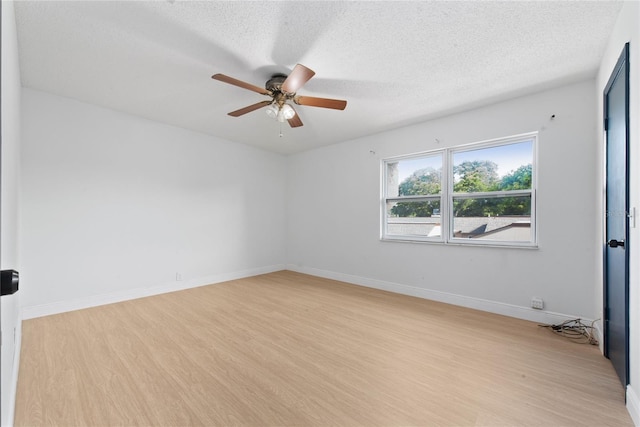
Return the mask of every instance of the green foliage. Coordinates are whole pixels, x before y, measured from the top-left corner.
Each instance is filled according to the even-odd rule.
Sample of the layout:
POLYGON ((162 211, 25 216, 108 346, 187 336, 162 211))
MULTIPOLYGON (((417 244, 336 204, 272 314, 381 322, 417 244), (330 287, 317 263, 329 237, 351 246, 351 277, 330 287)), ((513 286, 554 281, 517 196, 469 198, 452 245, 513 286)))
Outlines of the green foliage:
POLYGON ((401 196, 414 195, 430 195, 439 194, 441 189, 441 170, 436 170, 431 167, 426 168, 415 171, 412 175, 406 178, 399 186, 399 193, 401 196))
POLYGON ((454 167, 454 176, 459 177, 454 184, 454 192, 470 193, 471 192, 482 192, 495 191, 499 183, 499 178, 497 172, 498 165, 491 161, 486 160, 482 161, 466 161, 454 167))
POLYGON ((420 202, 398 202, 391 210, 391 214, 400 217, 429 217, 434 214, 434 210, 439 211, 440 203, 439 201, 422 201, 420 202))
POLYGON ((476 217, 499 216, 507 216, 530 215, 531 211, 531 198, 521 196, 519 197, 489 198, 465 199, 454 200, 454 215, 457 217, 476 217))
MULTIPOLYGON (((399 185, 399 195, 403 196, 416 195, 435 195, 440 193, 441 189, 441 170, 429 167, 416 171, 399 185)), ((426 202, 398 202, 391 210, 391 214, 400 217, 428 217, 433 215, 434 209, 439 210, 440 205, 439 201, 435 202, 428 201, 426 202)))
POLYGON ((531 189, 532 179, 532 164, 527 164, 529 165, 520 166, 517 170, 513 171, 509 174, 504 176, 501 181, 500 190, 512 190, 531 189))
MULTIPOLYGON (((501 178, 497 174, 497 164, 491 161, 466 161, 454 167, 454 193, 470 193, 530 189, 532 181, 532 164, 524 165, 501 178)), ((527 197, 505 197, 497 198, 458 199, 454 201, 454 215, 458 217, 529 215, 531 211, 531 199, 527 197)), ((416 171, 399 185, 399 192, 400 196, 415 195, 435 195, 441 192, 441 170, 436 170, 432 168, 424 168, 416 171)), ((440 205, 439 201, 427 201, 425 202, 399 202, 389 211, 392 215, 403 217, 428 217, 434 215, 434 209, 439 213, 440 205)))

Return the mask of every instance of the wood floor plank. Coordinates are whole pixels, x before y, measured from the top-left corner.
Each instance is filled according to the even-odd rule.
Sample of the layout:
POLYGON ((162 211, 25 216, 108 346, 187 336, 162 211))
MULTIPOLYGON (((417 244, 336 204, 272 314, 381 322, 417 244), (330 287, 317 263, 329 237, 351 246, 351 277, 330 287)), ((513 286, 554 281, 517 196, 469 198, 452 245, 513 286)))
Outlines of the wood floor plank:
POLYGON ((286 426, 495 425, 632 426, 624 404, 624 394, 611 365, 594 346, 576 344, 530 322, 284 271, 265 275, 25 321, 16 407, 15 426, 197 426, 286 426))

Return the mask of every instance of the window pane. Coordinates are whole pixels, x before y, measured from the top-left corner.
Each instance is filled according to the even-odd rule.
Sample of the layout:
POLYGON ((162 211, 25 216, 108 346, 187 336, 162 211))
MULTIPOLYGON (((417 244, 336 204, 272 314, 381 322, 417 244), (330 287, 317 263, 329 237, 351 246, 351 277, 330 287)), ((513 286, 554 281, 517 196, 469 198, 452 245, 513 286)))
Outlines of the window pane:
POLYGON ((441 193, 442 154, 431 155, 431 156, 406 159, 386 163, 387 191, 387 197, 392 197, 418 195, 436 195, 441 193))
POLYGON ((532 189, 533 140, 522 142, 478 149, 474 150, 458 151, 453 154, 454 193, 464 193, 532 189))
POLYGON ((453 237, 474 239, 504 241, 533 241, 531 223, 531 195, 526 196, 486 198, 454 198, 453 205, 453 237))
POLYGON ((431 201, 388 202, 386 206, 387 218, 387 227, 386 234, 393 235, 411 235, 418 236, 441 237, 440 199, 431 201))

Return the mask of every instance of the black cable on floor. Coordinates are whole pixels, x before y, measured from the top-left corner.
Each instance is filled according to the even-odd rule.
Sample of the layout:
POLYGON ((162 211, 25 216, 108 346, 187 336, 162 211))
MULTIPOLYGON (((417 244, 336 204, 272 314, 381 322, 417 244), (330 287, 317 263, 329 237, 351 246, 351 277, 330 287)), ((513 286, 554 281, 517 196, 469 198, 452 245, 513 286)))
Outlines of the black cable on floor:
POLYGON ((546 328, 559 335, 572 340, 575 343, 597 345, 599 344, 593 333, 594 329, 595 319, 591 325, 586 325, 579 319, 568 320, 559 324, 553 325, 546 325, 542 324, 537 326, 546 328))

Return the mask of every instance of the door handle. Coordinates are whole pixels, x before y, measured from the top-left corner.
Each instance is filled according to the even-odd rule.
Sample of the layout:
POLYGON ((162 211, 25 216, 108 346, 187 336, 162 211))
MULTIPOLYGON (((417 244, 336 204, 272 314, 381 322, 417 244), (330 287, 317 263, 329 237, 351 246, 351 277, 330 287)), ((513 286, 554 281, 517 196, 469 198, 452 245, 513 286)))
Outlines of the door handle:
POLYGON ((611 247, 612 248, 620 247, 624 248, 625 246, 625 241, 623 240, 617 241, 619 240, 612 239, 607 242, 607 246, 611 247))

